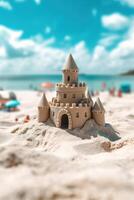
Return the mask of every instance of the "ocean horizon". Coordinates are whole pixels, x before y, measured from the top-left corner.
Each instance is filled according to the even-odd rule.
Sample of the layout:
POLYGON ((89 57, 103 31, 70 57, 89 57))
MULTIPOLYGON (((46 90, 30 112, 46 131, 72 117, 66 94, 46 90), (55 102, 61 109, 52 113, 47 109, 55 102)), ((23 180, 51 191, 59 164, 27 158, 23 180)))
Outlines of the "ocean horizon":
MULTIPOLYGON (((62 75, 60 74, 26 74, 28 75, 22 74, 24 75, 0 75, 0 88, 6 90, 37 90, 41 88, 41 83, 46 82, 51 82, 55 84, 62 81, 62 75)), ((104 84, 105 82, 107 90, 108 89, 114 87, 117 89, 119 89, 122 84, 128 84, 130 85, 132 90, 134 91, 134 76, 130 76, 112 75, 106 75, 84 74, 80 74, 79 77, 79 81, 84 82, 87 84, 90 90, 100 90, 103 82, 104 84)))

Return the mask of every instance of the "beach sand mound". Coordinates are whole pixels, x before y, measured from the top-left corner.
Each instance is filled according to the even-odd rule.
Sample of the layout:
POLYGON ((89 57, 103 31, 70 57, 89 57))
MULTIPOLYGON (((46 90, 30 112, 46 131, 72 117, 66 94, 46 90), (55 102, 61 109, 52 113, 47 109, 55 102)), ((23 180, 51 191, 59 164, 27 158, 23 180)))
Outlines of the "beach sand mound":
POLYGON ((58 143, 63 142, 63 140, 67 142, 69 139, 70 141, 74 139, 73 135, 76 136, 77 136, 83 139, 90 139, 94 137, 95 139, 97 136, 101 136, 106 138, 112 141, 116 141, 116 140, 120 139, 119 133, 113 129, 111 125, 110 124, 106 124, 104 127, 100 126, 97 125, 94 120, 88 120, 82 128, 78 128, 71 130, 65 130, 58 128, 56 128, 52 122, 50 120, 46 123, 38 123, 37 120, 33 120, 28 123, 21 125, 23 126, 13 128, 11 131, 12 133, 16 133, 19 135, 26 135, 23 137, 26 137, 27 141, 31 142, 32 143, 33 142, 35 146, 41 145, 44 147, 49 143, 51 142, 53 147, 53 144, 57 142, 58 143))
MULTIPOLYGON (((93 199, 97 200, 106 199, 120 199, 125 200, 127 198, 132 200, 134 188, 134 179, 131 175, 134 173, 132 156, 134 153, 133 147, 134 143, 129 140, 118 148, 118 145, 126 141, 121 139, 114 142, 110 141, 104 137, 100 136, 100 129, 97 128, 95 123, 92 121, 88 121, 82 129, 81 128, 79 137, 73 136, 74 132, 71 134, 66 130, 56 128, 49 122, 46 124, 39 123, 35 120, 32 120, 28 123, 12 128, 10 135, 12 134, 12 140, 9 140, 4 146, 0 146, 0 176, 1 178, 0 199, 5 200, 51 200, 82 200, 93 199), (81 139, 80 136, 84 137, 87 132, 92 139, 81 139), (90 122, 92 125, 92 129, 87 130, 90 122), (94 129, 94 125, 98 131, 97 135, 94 129)), ((106 134, 108 130, 113 130, 108 126, 101 129, 106 134)))
POLYGON ((87 121, 85 125, 80 129, 70 130, 64 130, 56 128, 50 121, 45 124, 32 120, 28 123, 23 123, 23 119, 25 115, 30 114, 32 119, 36 114, 34 98, 38 102, 38 96, 34 94, 24 92, 20 94, 20 96, 24 102, 22 112, 14 113, 1 113, 0 118, 0 146, 0 179, 1 183, 0 190, 0 200, 74 200, 119 200, 134 199, 134 145, 133 118, 134 108, 133 104, 134 94, 128 95, 124 95, 123 98, 109 97, 108 95, 100 94, 104 96, 103 100, 107 111, 106 116, 106 121, 111 123, 114 127, 108 124, 103 127, 97 126, 94 121, 87 121), (14 127, 14 117, 19 119, 19 120, 14 127), (33 101, 27 101, 32 97, 33 101), (115 131, 116 129, 120 134, 120 135, 115 131), (29 95, 29 99, 25 97, 29 95))

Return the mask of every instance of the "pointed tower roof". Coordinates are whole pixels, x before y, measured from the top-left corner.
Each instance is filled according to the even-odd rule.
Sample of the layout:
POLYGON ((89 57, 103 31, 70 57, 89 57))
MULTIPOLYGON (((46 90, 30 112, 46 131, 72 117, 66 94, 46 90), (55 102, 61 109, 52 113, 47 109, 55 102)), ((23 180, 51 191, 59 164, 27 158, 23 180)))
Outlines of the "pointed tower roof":
POLYGON ((93 111, 100 111, 100 108, 97 102, 96 101, 93 107, 93 111))
POLYGON ((105 110, 99 97, 97 100, 97 102, 98 104, 101 109, 101 111, 105 112, 105 110))
POLYGON ((77 69, 78 71, 78 68, 71 54, 68 55, 70 56, 68 56, 63 68, 64 69, 77 69))
POLYGON ((49 106, 45 93, 43 93, 43 94, 40 101, 38 105, 38 107, 44 107, 48 106, 49 108, 49 106))
POLYGON ((98 98, 93 107, 93 111, 98 111, 105 112, 105 110, 99 98, 98 98))
POLYGON ((93 101, 90 94, 88 87, 87 86, 86 93, 86 98, 88 98, 92 103, 93 105, 93 101))
POLYGON ((91 95, 90 95, 88 87, 87 86, 86 93, 86 97, 90 99, 91 99, 91 95))

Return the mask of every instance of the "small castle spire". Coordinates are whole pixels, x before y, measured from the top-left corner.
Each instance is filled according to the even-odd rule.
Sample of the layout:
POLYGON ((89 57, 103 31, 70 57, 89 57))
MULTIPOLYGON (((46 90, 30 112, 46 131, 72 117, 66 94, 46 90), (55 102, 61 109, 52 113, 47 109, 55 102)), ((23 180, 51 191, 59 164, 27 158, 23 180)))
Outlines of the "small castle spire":
POLYGON ((98 98, 93 107, 93 111, 96 111, 105 112, 105 110, 99 98, 98 98))
POLYGON ((43 94, 40 101, 38 105, 38 107, 44 107, 48 106, 49 108, 49 106, 45 93, 43 93, 43 94))
POLYGON ((86 89, 86 97, 89 99, 91 99, 91 95, 90 95, 88 87, 86 89))
POLYGON ((99 97, 97 100, 97 102, 102 112, 105 112, 105 110, 99 97))
POLYGON ((100 108, 97 102, 96 101, 93 107, 93 111, 100 111, 100 108))
POLYGON ((71 54, 70 53, 67 59, 65 64, 64 65, 64 69, 77 69, 78 71, 78 68, 71 54))
POLYGON ((88 87, 86 89, 86 98, 89 99, 89 100, 92 104, 93 106, 93 101, 90 94, 88 87))

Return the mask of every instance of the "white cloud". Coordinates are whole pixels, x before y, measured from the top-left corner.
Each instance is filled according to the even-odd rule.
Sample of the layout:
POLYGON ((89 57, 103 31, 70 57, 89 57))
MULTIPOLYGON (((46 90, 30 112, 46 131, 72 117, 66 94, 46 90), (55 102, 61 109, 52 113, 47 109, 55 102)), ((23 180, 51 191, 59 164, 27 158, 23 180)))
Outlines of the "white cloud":
POLYGON ((106 47, 108 47, 114 44, 121 36, 120 36, 117 34, 104 34, 104 35, 100 40, 98 43, 100 43, 98 44, 106 47))
POLYGON ((134 0, 115 0, 118 1, 123 5, 126 5, 130 7, 133 7, 134 9, 134 0))
POLYGON ((85 70, 88 62, 89 64, 89 57, 90 57, 84 41, 82 41, 78 43, 71 48, 67 49, 62 49, 54 47, 51 46, 55 42, 55 38, 50 38, 46 40, 40 35, 38 35, 32 38, 27 39, 23 39, 21 38, 23 33, 23 31, 18 31, 12 30, 4 26, 0 26, 0 42, 1 46, 0 48, 3 49, 0 53, 1 60, 0 71, 2 73, 37 73, 56 73, 60 72, 62 66, 68 53, 68 52, 72 52, 74 56, 80 65, 85 64, 84 68, 85 70))
POLYGON ((119 73, 122 71, 126 71, 129 69, 134 68, 134 28, 130 27, 126 35, 125 34, 112 50, 108 50, 109 43, 113 44, 114 40, 118 38, 118 35, 103 35, 102 38, 95 47, 92 52, 88 49, 85 41, 80 41, 76 44, 66 49, 64 48, 52 47, 55 41, 54 37, 48 39, 44 39, 42 35, 37 35, 31 38, 26 39, 22 39, 23 31, 12 30, 4 26, 0 26, 0 56, 1 60, 0 69, 0 73, 11 74, 15 74, 22 73, 20 74, 29 73, 59 73, 62 67, 66 57, 68 53, 72 53, 80 69, 81 73, 94 73, 100 74, 102 73, 106 74, 111 73, 119 73))
POLYGON ((100 39, 98 43, 94 49, 90 56, 90 61, 87 68, 89 73, 97 73, 108 74, 112 73, 114 74, 124 72, 131 69, 134 69, 134 27, 134 19, 132 18, 131 17, 130 22, 127 32, 125 32, 122 36, 120 35, 111 33, 103 35, 102 39, 100 39), (115 45, 113 47, 109 49, 109 44, 111 45, 115 45))
POLYGON ((6 52, 4 47, 2 46, 0 46, 0 58, 2 58, 6 56, 6 52))
POLYGON ((93 8, 91 12, 94 17, 97 16, 98 11, 95 7, 94 10, 93 8))
POLYGON ((12 6, 11 5, 8 1, 4 0, 0 0, 0 7, 7 10, 12 10, 12 6))
POLYGON ((102 16, 101 22, 102 20, 102 25, 106 28, 112 30, 121 30, 127 27, 128 27, 129 23, 129 19, 125 16, 119 13, 114 13, 110 15, 106 15, 102 16))
POLYGON ((52 37, 46 40, 44 40, 43 36, 40 34, 35 35, 33 38, 32 36, 32 40, 38 43, 39 44, 47 45, 48 46, 54 44, 56 40, 55 37, 52 37))
POLYGON ((72 39, 71 36, 67 35, 65 35, 64 40, 66 41, 70 41, 72 39))
MULTIPOLYGON (((43 0, 32 0, 38 5, 40 5, 42 1, 43 0)), ((15 2, 20 3, 22 3, 27 1, 29 0, 15 0, 15 2)))
POLYGON ((47 26, 45 29, 45 33, 48 34, 50 34, 52 30, 51 31, 51 27, 47 26))
POLYGON ((36 4, 40 5, 39 4, 43 1, 41 0, 34 0, 36 4))
POLYGON ((128 31, 115 46, 113 49, 109 50, 108 50, 106 45, 105 47, 105 42, 97 45, 92 53, 90 64, 90 66, 89 67, 91 72, 95 72, 94 71, 101 73, 114 73, 112 74, 120 73, 127 70, 134 69, 134 30, 132 27, 131 29, 133 23, 132 23, 128 31))
POLYGON ((15 0, 15 2, 20 3, 27 1, 25 0, 15 0))
MULTIPOLYGON (((34 41, 30 39, 28 39, 22 40, 21 37, 23 33, 22 31, 15 31, 1 25, 0 28, 0 43, 2 48, 4 48, 5 52, 5 57, 10 60, 11 59, 17 58, 21 58, 33 55, 36 51, 36 47, 34 41)), ((0 54, 1 56, 1 52, 0 54)))

